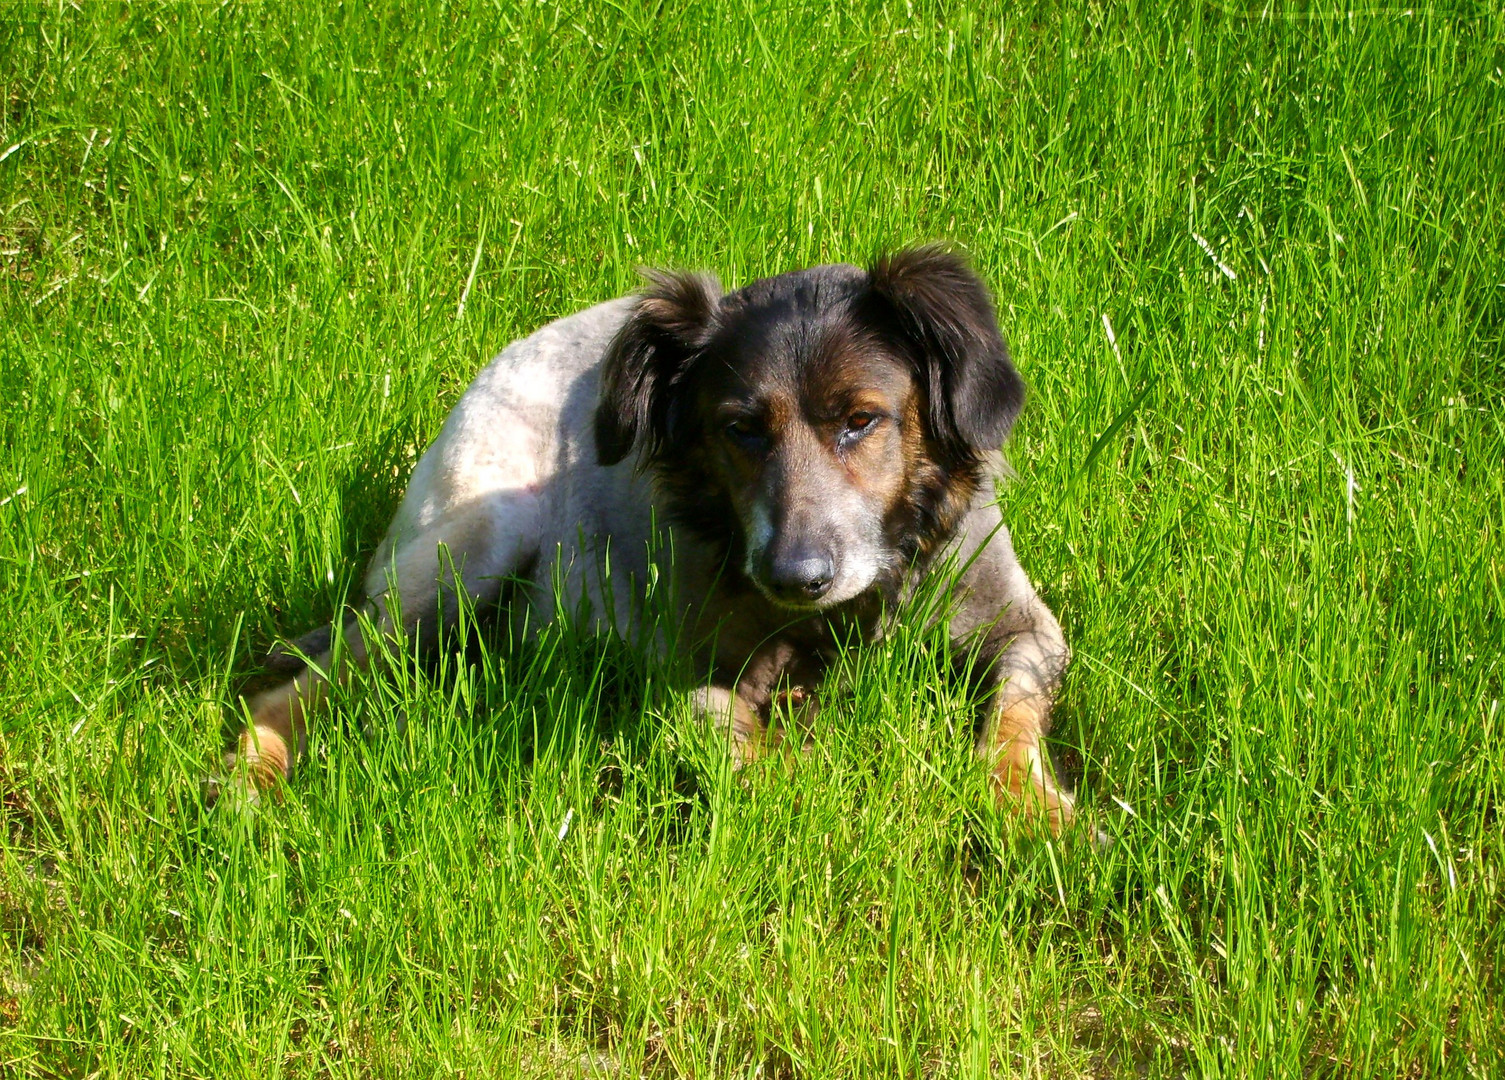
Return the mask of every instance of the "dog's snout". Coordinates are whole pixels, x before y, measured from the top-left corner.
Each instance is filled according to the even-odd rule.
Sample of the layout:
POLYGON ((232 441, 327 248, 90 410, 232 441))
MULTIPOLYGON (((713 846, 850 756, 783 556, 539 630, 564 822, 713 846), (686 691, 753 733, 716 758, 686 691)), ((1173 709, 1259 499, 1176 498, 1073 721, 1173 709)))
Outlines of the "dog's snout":
POLYGON ((793 603, 811 603, 820 599, 830 588, 835 576, 834 561, 828 552, 801 548, 784 553, 772 553, 768 562, 765 581, 769 590, 782 600, 793 603))

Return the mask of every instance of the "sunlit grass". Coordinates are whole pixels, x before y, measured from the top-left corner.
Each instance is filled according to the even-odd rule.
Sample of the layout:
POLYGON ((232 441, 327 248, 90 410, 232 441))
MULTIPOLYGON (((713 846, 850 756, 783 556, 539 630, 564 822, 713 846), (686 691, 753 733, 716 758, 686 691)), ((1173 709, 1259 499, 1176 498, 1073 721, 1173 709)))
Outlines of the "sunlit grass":
POLYGON ((1502 644, 1505 640, 1505 19, 1491 6, 1311 14, 1248 8, 966 10, 925 4, 643 8, 11 5, 0 14, 0 989, 0 1062, 30 1075, 872 1076, 1499 1075, 1505 1071, 1502 644), (425 670, 400 663, 344 690, 283 803, 252 813, 203 806, 199 790, 239 687, 269 645, 329 618, 382 533, 413 463, 479 364, 517 334, 634 286, 637 264, 711 268, 728 283, 932 237, 960 242, 992 285, 1031 398, 1010 452, 1019 478, 1002 494, 1017 547, 1076 648, 1053 745, 1112 849, 1033 837, 992 804, 924 629, 857 654, 806 759, 733 776, 651 659, 560 627, 521 651, 490 642, 425 670))

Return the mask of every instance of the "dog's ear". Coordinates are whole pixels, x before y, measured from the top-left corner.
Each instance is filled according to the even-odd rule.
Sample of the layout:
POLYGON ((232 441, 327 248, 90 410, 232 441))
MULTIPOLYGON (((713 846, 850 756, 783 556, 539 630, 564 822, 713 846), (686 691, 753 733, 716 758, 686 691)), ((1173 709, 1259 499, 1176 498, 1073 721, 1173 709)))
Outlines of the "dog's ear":
POLYGON ((999 449, 1024 404, 1024 383, 1012 364, 987 287, 962 257, 940 246, 928 244, 879 257, 868 270, 873 290, 891 310, 920 367, 918 374, 928 389, 932 427, 937 438, 955 452, 970 454, 999 449))
POLYGON ((646 270, 649 286, 640 296, 630 316, 607 349, 603 362, 602 389, 595 417, 595 438, 598 464, 612 466, 625 458, 640 439, 657 448, 668 436, 669 391, 714 330, 717 305, 721 292, 718 281, 709 275, 646 270))

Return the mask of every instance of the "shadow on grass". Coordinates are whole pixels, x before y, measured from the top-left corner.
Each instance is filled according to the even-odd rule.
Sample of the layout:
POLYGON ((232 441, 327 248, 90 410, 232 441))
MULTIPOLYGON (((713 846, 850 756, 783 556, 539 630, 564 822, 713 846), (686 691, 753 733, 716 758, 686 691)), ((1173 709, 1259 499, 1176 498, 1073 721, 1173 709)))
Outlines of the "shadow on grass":
MULTIPOLYGON (((336 584, 289 571, 268 585, 277 600, 266 621, 245 628, 246 644, 237 651, 230 681, 236 695, 250 697, 294 677, 304 666, 299 654, 313 656, 329 648, 334 620, 347 618, 364 603, 363 580, 367 565, 401 504, 410 471, 405 449, 416 438, 411 423, 390 427, 379 443, 351 467, 339 489, 340 546, 336 584)), ((227 732, 238 727, 239 719, 233 715, 226 717, 227 732)))

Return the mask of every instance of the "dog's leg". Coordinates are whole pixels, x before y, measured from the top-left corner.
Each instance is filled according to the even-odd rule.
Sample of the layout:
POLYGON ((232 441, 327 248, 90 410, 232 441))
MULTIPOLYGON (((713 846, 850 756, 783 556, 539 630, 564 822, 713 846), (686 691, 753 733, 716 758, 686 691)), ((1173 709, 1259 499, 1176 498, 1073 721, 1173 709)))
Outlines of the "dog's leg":
POLYGON ((1003 789, 1043 813, 1053 831, 1058 833, 1073 819, 1074 800, 1057 786, 1042 741, 1047 732, 1052 698, 1069 659, 1069 651, 1056 619, 1038 599, 1033 598, 1010 620, 1011 628, 990 635, 987 651, 994 653, 985 676, 992 688, 976 749, 991 768, 994 781, 1003 789))
MULTIPOLYGON (((477 606, 492 602, 499 592, 502 578, 515 571, 536 547, 538 507, 536 495, 521 495, 490 499, 449 516, 396 545, 390 556, 385 542, 368 576, 370 626, 385 640, 415 639, 421 649, 433 646, 444 626, 452 624, 459 606, 459 589, 477 606)), ((287 775, 307 747, 307 714, 328 696, 329 680, 342 681, 369 664, 371 649, 357 620, 344 625, 344 653, 337 657, 332 649, 323 651, 296 678, 249 701, 251 722, 239 737, 237 750, 226 757, 226 766, 245 765, 247 778, 256 788, 265 788, 287 775)))
POLYGON ((698 716, 725 732, 738 768, 756 761, 767 752, 769 740, 768 726, 760 714, 761 710, 734 689, 713 684, 698 689, 691 698, 692 708, 698 716))
POLYGON ((248 704, 252 722, 240 733, 236 749, 225 756, 226 769, 234 771, 238 763, 245 765, 247 782, 255 789, 265 789, 289 774, 296 759, 306 751, 305 714, 323 700, 328 690, 325 673, 341 681, 354 669, 363 669, 369 660, 366 645, 358 622, 352 619, 342 627, 345 647, 338 669, 330 671, 335 657, 332 649, 321 651, 297 676, 278 687, 256 695, 248 704))
POLYGON ((810 720, 819 707, 814 694, 803 685, 793 686, 787 679, 804 674, 813 685, 813 672, 798 667, 799 650, 787 641, 777 637, 763 642, 736 669, 718 664, 710 684, 697 691, 691 703, 698 715, 725 731, 739 768, 786 744, 786 724, 773 724, 775 712, 783 711, 786 720, 810 720))

